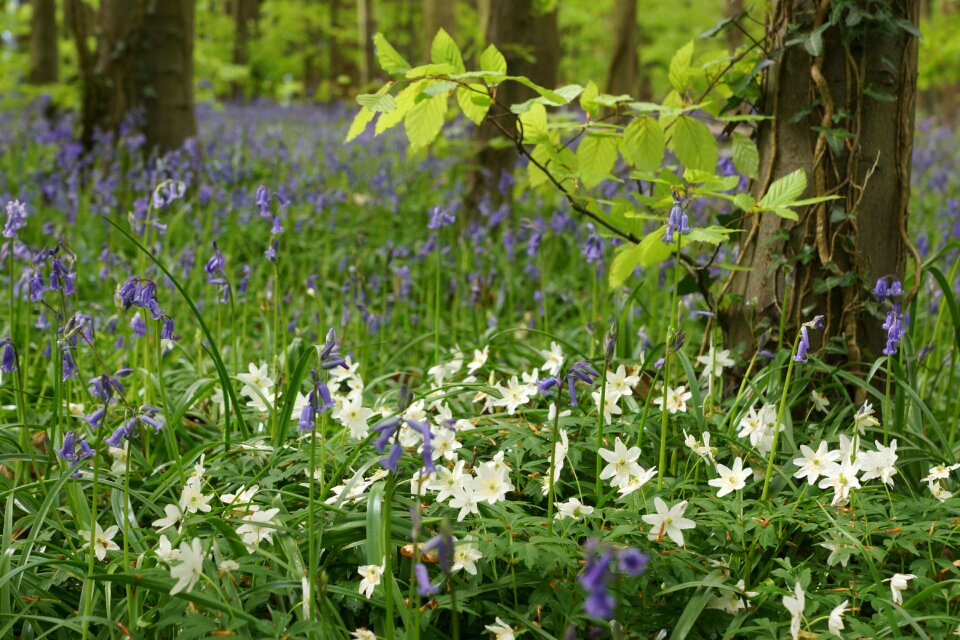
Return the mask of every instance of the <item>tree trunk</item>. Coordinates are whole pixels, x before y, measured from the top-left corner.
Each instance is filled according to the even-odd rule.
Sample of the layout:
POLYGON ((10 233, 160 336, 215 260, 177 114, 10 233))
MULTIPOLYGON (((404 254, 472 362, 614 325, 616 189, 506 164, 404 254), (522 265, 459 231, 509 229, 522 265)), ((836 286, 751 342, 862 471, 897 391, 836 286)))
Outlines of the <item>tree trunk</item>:
MULTIPOLYGON (((232 55, 232 63, 243 67, 249 63, 249 42, 251 35, 252 28, 259 19, 259 0, 232 0, 230 7, 231 13, 235 23, 234 43, 232 55)), ((244 97, 244 82, 231 82, 231 96, 236 100, 244 97)))
POLYGON ((359 59, 359 84, 361 88, 369 84, 376 73, 375 53, 373 47, 373 37, 376 28, 373 13, 372 0, 357 0, 357 12, 359 59))
POLYGON ((454 0, 422 0, 423 23, 424 27, 423 32, 423 59, 426 63, 430 61, 431 44, 436 33, 442 28, 452 37, 456 38, 456 23, 455 4, 454 0))
POLYGON ((193 78, 194 0, 163 0, 149 4, 145 19, 150 28, 143 30, 142 66, 144 82, 140 94, 145 110, 145 132, 148 149, 157 148, 161 153, 177 148, 197 133, 193 97, 193 78))
POLYGON ((136 37, 142 18, 142 9, 139 3, 122 0, 101 0, 98 14, 84 0, 66 0, 66 17, 77 48, 78 66, 82 82, 81 127, 81 141, 87 152, 94 147, 98 131, 114 132, 136 99, 134 84, 134 47, 129 45, 136 37), (89 50, 88 41, 93 35, 97 35, 97 50, 89 50))
MULTIPOLYGON (((762 111, 775 117, 759 125, 760 178, 753 186, 754 196, 764 193, 772 181, 803 168, 809 179, 804 197, 839 195, 842 199, 798 209, 800 220, 796 224, 768 212, 746 220, 739 262, 751 269, 734 273, 727 285, 734 298, 722 318, 729 345, 745 342, 753 348, 758 332, 778 326, 782 308, 789 322, 782 344, 791 344, 798 324, 822 313, 828 322, 822 340, 839 335, 845 340, 848 358, 853 363, 878 356, 887 338, 879 319, 866 312, 864 303, 877 277, 902 275, 907 252, 917 259, 906 235, 917 73, 917 38, 899 26, 891 33, 880 29, 878 21, 864 20, 855 27, 831 26, 823 33, 821 52, 815 58, 801 46, 785 46, 795 33, 809 34, 830 18, 830 2, 779 0, 772 11, 774 47, 784 47, 783 52, 764 77, 762 111)), ((893 19, 917 24, 919 0, 893 0, 887 3, 893 19)))
MULTIPOLYGON (((509 74, 524 76, 542 86, 552 88, 557 85, 560 55, 560 42, 556 10, 546 14, 537 13, 535 0, 490 0, 487 27, 487 39, 504 54, 509 74)), ((503 174, 510 174, 516 159, 516 149, 492 149, 488 142, 498 136, 498 128, 485 121, 477 130, 475 138, 481 146, 476 161, 477 165, 471 175, 467 203, 467 209, 475 212, 484 200, 493 210, 510 199, 510 192, 502 182, 503 174)), ((509 82, 498 88, 497 101, 505 106, 521 102, 536 94, 517 83, 509 82)), ((495 106, 491 110, 490 115, 497 118, 507 130, 514 126, 515 116, 495 106)))
POLYGON ((30 63, 29 82, 33 84, 45 84, 58 82, 58 38, 56 18, 56 0, 32 0, 31 4, 32 14, 31 20, 30 63))
POLYGON ((614 46, 613 53, 608 74, 606 91, 612 95, 627 94, 636 97, 639 91, 638 54, 637 0, 616 0, 614 15, 614 46))

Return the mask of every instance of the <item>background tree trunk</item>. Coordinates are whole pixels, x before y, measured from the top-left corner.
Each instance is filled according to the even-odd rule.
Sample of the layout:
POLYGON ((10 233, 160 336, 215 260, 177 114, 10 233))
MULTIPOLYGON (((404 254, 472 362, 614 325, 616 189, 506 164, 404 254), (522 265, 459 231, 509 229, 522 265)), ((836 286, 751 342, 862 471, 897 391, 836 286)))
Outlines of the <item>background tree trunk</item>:
POLYGON ((357 10, 358 39, 359 55, 359 84, 361 89, 370 83, 376 72, 375 54, 373 47, 373 36, 376 30, 373 12, 372 0, 357 0, 356 6, 357 10))
POLYGON ((164 0, 148 4, 146 22, 150 26, 142 32, 142 67, 144 83, 139 93, 145 108, 145 132, 148 148, 155 148, 162 152, 178 148, 184 141, 197 133, 193 96, 193 78, 194 0, 164 0))
POLYGON ((614 48, 607 79, 606 91, 612 95, 627 94, 636 97, 639 91, 638 36, 637 13, 637 0, 616 0, 614 15, 614 48))
MULTIPOLYGON (((259 0, 232 0, 230 7, 231 13, 235 23, 234 43, 232 55, 233 64, 243 66, 249 63, 249 42, 254 27, 259 19, 259 0)), ((244 96, 244 83, 234 81, 231 85, 231 97, 236 100, 244 96)))
POLYGON ((58 82, 58 38, 56 18, 56 0, 32 0, 31 5, 30 69, 28 79, 31 84, 46 84, 58 82))
POLYGON ((430 56, 431 44, 436 33, 442 28, 452 37, 456 40, 456 27, 455 0, 422 0, 423 24, 423 61, 429 62, 430 56))
MULTIPOLYGON (((542 86, 552 88, 557 85, 560 56, 560 41, 556 10, 542 15, 536 9, 536 0, 490 0, 487 27, 487 40, 498 47, 505 57, 509 75, 523 75, 542 86)), ((488 143, 498 135, 498 129, 487 121, 477 128, 475 139, 481 147, 471 176, 467 204, 468 210, 476 211, 482 201, 488 200, 488 204, 495 209, 505 200, 509 200, 510 194, 501 183, 502 176, 511 172, 516 159, 516 149, 494 149, 488 143)), ((536 94, 517 83, 507 83, 498 88, 497 101, 506 106, 520 102, 536 94)), ((515 126, 515 116, 493 106, 490 113, 508 130, 515 126)))
MULTIPOLYGON (((899 26, 891 33, 876 26, 877 22, 864 20, 855 28, 832 26, 824 32, 821 52, 815 58, 801 46, 788 46, 764 78, 762 111, 775 117, 760 124, 758 143, 761 157, 760 178, 754 185, 754 196, 764 193, 771 182, 802 167, 810 180, 804 197, 837 194, 844 199, 800 209, 797 224, 767 213, 746 221, 739 260, 751 270, 734 273, 727 285, 736 298, 723 318, 728 344, 754 343, 755 337, 764 327, 776 327, 783 308, 790 328, 782 341, 790 345, 797 324, 821 313, 828 319, 823 339, 842 334, 852 363, 878 356, 887 338, 880 320, 865 312, 865 284, 871 288, 878 277, 902 274, 906 254, 913 251, 906 234, 917 73, 917 38, 899 26), (785 301, 786 273, 793 280, 785 301)), ((778 1, 772 14, 776 48, 784 46, 794 33, 810 33, 830 17, 830 4, 803 0, 778 1)), ((919 0, 892 0, 888 4, 892 19, 917 23, 919 0)))

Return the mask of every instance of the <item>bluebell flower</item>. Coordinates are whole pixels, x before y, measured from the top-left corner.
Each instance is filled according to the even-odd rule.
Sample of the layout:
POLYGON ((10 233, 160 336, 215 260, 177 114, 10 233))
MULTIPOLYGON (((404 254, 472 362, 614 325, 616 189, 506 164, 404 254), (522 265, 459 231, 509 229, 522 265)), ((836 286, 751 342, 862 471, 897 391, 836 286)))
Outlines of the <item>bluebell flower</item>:
POLYGON ((882 328, 888 332, 886 344, 882 352, 884 355, 891 356, 896 354, 904 332, 899 306, 895 305, 888 313, 882 328))
POLYGON ((26 226, 26 221, 27 215, 26 206, 18 200, 13 200, 6 203, 6 213, 7 217, 2 234, 4 238, 12 239, 18 237, 18 231, 26 226))
POLYGON ((887 279, 884 277, 877 280, 874 288, 872 293, 878 300, 878 302, 883 302, 888 295, 888 288, 887 279))
POLYGON ((77 440, 76 433, 69 431, 65 433, 62 446, 56 453, 62 459, 71 462, 77 462, 78 458, 76 452, 77 440))
POLYGON ((795 362, 807 362, 807 354, 810 347, 808 328, 805 326, 801 326, 801 335, 797 347, 797 352, 793 358, 795 362))
POLYGON ((668 218, 666 231, 662 239, 665 244, 674 244, 676 241, 674 233, 685 234, 690 234, 687 214, 683 212, 682 204, 680 198, 675 196, 673 206, 669 214, 668 218))
POLYGON ((119 448, 122 446, 123 440, 127 435, 126 429, 124 425, 117 427, 110 436, 104 439, 105 442, 112 447, 119 448))
POLYGON ((2 357, 0 357, 0 371, 7 373, 11 373, 17 370, 16 357, 16 352, 13 344, 11 338, 4 338, 0 343, 3 346, 2 357))
POLYGON ((604 242, 602 238, 595 233, 595 229, 591 223, 587 225, 588 235, 582 247, 581 252, 583 256, 588 264, 595 264, 601 259, 604 246, 604 242))
POLYGON ((428 229, 435 230, 441 229, 454 223, 455 219, 454 215, 442 207, 440 206, 434 206, 429 212, 428 229))
POLYGON ((417 594, 422 597, 425 597, 436 593, 439 589, 438 587, 430 582, 429 573, 426 566, 422 563, 417 563, 415 566, 415 573, 418 585, 417 588, 417 594))
POLYGON ((438 565, 443 573, 448 576, 451 575, 454 561, 454 542, 450 528, 448 523, 444 522, 444 524, 441 528, 441 532, 424 544, 423 551, 425 553, 435 549, 437 550, 438 565))
POLYGON ((400 428, 401 418, 398 416, 383 420, 373 427, 373 431, 379 435, 373 443, 376 448, 381 454, 386 449, 387 444, 400 428))
POLYGON ((62 380, 66 380, 76 378, 78 374, 78 370, 75 363, 71 352, 69 348, 65 347, 61 349, 62 367, 62 380))
POLYGON ((553 387, 559 384, 556 377, 551 376, 537 381, 536 384, 539 393, 545 396, 554 394, 553 387))
POLYGON ((424 464, 424 468, 427 473, 433 473, 435 470, 433 459, 432 436, 431 429, 429 424, 410 419, 406 419, 406 424, 411 428, 421 434, 423 440, 422 451, 422 456, 424 464))
POLYGON ((632 577, 642 574, 645 570, 649 561, 649 556, 633 548, 627 548, 619 551, 617 555, 618 568, 620 572, 632 577))
POLYGON ((136 338, 141 338, 147 335, 147 326, 138 310, 131 319, 130 326, 133 332, 133 336, 136 338))
POLYGON ((578 582, 587 592, 587 597, 584 602, 584 609, 589 616, 605 620, 609 620, 613 618, 615 606, 615 601, 608 591, 607 584, 610 563, 612 559, 612 552, 608 550, 598 553, 589 548, 594 545, 588 545, 588 557, 583 573, 578 577, 578 582))
POLYGON ((403 452, 403 449, 399 442, 394 442, 388 455, 386 458, 381 458, 380 462, 383 467, 395 473, 398 471, 398 464, 403 452))
POLYGON ((255 195, 256 204, 259 210, 259 215, 265 217, 269 215, 269 211, 271 199, 271 193, 266 186, 261 185, 257 189, 255 195))
POLYGON ((168 340, 176 340, 175 332, 175 328, 174 321, 171 317, 166 317, 163 322, 161 333, 161 339, 168 340))
POLYGON ((613 358, 618 336, 618 332, 615 324, 611 324, 610 328, 609 328, 604 340, 604 349, 605 361, 609 363, 613 358))

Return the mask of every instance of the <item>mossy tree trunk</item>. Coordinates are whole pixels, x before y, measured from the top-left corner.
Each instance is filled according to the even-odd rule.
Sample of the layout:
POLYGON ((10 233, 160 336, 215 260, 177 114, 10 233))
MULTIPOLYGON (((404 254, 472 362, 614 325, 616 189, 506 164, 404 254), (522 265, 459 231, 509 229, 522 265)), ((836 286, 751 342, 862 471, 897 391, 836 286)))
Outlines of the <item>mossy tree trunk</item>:
POLYGON ((757 336, 767 327, 776 333, 782 312, 788 319, 784 344, 791 344, 798 323, 824 313, 828 325, 822 337, 842 336, 849 360, 855 363, 877 357, 887 338, 880 319, 868 312, 868 291, 879 276, 902 276, 908 256, 918 265, 907 231, 917 71, 917 23, 920 0, 889 0, 871 5, 871 16, 857 16, 850 7, 838 12, 830 1, 782 0, 774 4, 768 32, 774 34, 772 46, 783 50, 764 77, 761 110, 774 117, 759 126, 760 177, 753 186, 754 195, 762 195, 773 181, 802 168, 810 179, 804 197, 834 195, 842 198, 798 210, 799 222, 792 222, 769 213, 745 220, 738 262, 750 269, 734 273, 726 284, 721 317, 729 345, 745 342, 753 347, 757 336), (797 38, 806 38, 806 46, 788 44, 797 38))
POLYGON ((28 79, 33 84, 48 84, 57 82, 59 66, 58 62, 58 37, 56 17, 56 0, 32 0, 31 4, 30 67, 28 79))

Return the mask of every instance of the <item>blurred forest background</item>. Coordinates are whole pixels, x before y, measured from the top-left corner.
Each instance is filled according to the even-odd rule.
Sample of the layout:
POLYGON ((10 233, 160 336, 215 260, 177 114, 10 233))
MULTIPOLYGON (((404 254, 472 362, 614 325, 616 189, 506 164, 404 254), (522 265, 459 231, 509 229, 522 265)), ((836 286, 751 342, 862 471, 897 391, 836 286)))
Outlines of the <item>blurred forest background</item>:
MULTIPOLYGON (((680 0, 656 3, 633 0, 168 0, 160 3, 141 0, 0 0, 0 107, 10 108, 41 95, 49 95, 57 108, 80 109, 85 81, 98 74, 110 76, 110 64, 121 67, 138 45, 155 38, 163 65, 177 57, 168 53, 192 46, 192 89, 195 102, 271 100, 283 103, 337 101, 363 92, 384 79, 373 55, 372 34, 383 31, 408 61, 427 61, 432 36, 442 27, 452 35, 468 58, 477 54, 488 40, 515 39, 515 54, 537 68, 523 70, 545 86, 592 81, 612 94, 627 93, 644 100, 660 98, 669 90, 668 69, 672 55, 689 40, 709 31, 723 19, 743 15, 744 30, 724 29, 717 38, 702 40, 697 52, 722 54, 750 36, 750 19, 763 20, 767 6, 742 0, 680 0)), ((956 0, 925 0, 921 3, 920 110, 950 116, 956 112, 960 81, 960 5, 956 0)), ((151 72, 149 66, 127 65, 130 77, 151 72)), ((148 85, 147 92, 168 89, 148 85)), ((763 33, 758 23, 754 35, 763 33)))

